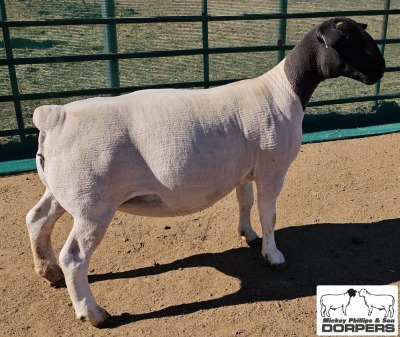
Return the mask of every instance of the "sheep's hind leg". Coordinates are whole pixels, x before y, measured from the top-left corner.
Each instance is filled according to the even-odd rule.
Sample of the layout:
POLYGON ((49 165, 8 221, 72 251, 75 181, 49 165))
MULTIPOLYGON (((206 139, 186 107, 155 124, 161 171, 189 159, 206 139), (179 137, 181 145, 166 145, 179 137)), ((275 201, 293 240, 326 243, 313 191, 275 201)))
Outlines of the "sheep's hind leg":
POLYGON ((115 212, 115 210, 104 211, 101 207, 96 207, 96 212, 79 217, 74 216, 74 225, 64 246, 60 254, 60 264, 64 273, 67 287, 73 306, 75 310, 76 317, 82 321, 89 320, 93 326, 100 328, 107 326, 111 323, 111 317, 107 312, 97 304, 89 286, 88 279, 88 271, 90 258, 100 243, 115 212))
POLYGON ((34 262, 35 270, 38 275, 45 278, 53 286, 59 286, 63 281, 63 274, 61 269, 58 265, 51 243, 51 234, 56 222, 65 211, 57 201, 49 190, 47 189, 40 200, 27 214, 26 219, 34 262))
POLYGON ((325 317, 326 310, 326 306, 325 305, 321 303, 321 316, 324 317, 325 317))
POLYGON ((250 217, 251 209, 254 202, 252 181, 249 181, 239 185, 236 189, 236 194, 240 210, 239 217, 238 234, 244 237, 248 245, 251 247, 261 246, 262 240, 258 237, 256 233, 253 229, 251 225, 250 217))
POLYGON ((390 311, 389 306, 388 308, 384 307, 385 314, 384 317, 386 318, 388 315, 390 311))
POLYGON ((257 200, 261 223, 262 225, 263 238, 262 245, 262 254, 268 261, 272 267, 279 270, 286 268, 286 264, 284 256, 277 248, 275 241, 274 234, 276 219, 276 200, 283 186, 284 176, 276 176, 271 179, 260 179, 256 181, 257 187, 257 200))
POLYGON ((394 309, 393 305, 390 305, 389 308, 390 318, 392 318, 394 314, 394 309))

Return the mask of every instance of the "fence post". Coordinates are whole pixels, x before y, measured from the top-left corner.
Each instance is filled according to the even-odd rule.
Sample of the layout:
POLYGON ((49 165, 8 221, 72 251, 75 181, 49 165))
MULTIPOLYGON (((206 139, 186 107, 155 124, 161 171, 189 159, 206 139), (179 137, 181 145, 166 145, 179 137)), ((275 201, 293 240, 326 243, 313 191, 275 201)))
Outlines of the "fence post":
MULTIPOLYGON (((8 63, 8 68, 11 87, 13 98, 14 107, 16 115, 18 129, 21 142, 25 140, 25 130, 22 112, 21 102, 19 96, 19 92, 18 81, 15 66, 13 62, 13 53, 11 44, 11 40, 8 26, 4 25, 2 28, 3 38, 6 56, 8 63)), ((3 22, 7 21, 6 5, 4 0, 0 0, 0 17, 3 22)))
POLYGON ((288 0, 279 0, 279 13, 283 14, 284 16, 283 18, 278 21, 278 39, 277 43, 279 47, 283 47, 278 50, 277 64, 285 58, 285 49, 283 48, 286 44, 286 27, 287 21, 286 17, 288 4, 288 0))
MULTIPOLYGON (((387 36, 387 31, 389 15, 387 14, 386 13, 383 17, 382 27, 381 34, 381 40, 385 40, 387 36)), ((379 80, 375 85, 374 95, 379 95, 380 93, 381 80, 379 80)), ((380 45, 380 49, 382 56, 384 56, 385 50, 385 44, 384 42, 380 45)), ((385 4, 384 9, 389 11, 390 7, 390 0, 385 0, 385 4)), ((377 109, 378 105, 378 101, 374 101, 374 109, 377 109)))
MULTIPOLYGON (((110 23, 105 25, 104 26, 104 53, 118 53, 117 38, 116 23, 110 23)), ((120 85, 119 71, 119 67, 118 60, 116 59, 114 60, 108 60, 107 65, 106 72, 108 85, 112 88, 118 88, 120 85)), ((102 0, 102 18, 110 18, 115 17, 115 4, 114 0, 102 0)))
POLYGON ((207 0, 202 0, 202 30, 203 52, 203 74, 204 88, 208 88, 209 86, 209 79, 210 81, 209 72, 209 55, 208 48, 209 50, 208 35, 208 7, 207 0))

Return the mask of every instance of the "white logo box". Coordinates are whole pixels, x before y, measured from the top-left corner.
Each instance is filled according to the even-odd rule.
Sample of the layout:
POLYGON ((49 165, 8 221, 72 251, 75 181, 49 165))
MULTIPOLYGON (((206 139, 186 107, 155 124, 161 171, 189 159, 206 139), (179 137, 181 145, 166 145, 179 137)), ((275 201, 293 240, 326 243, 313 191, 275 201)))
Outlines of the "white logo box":
POLYGON ((385 285, 381 286, 371 285, 334 285, 330 286, 317 286, 316 306, 317 310, 317 335, 322 336, 398 336, 398 312, 399 308, 398 295, 398 286, 394 285, 385 285))

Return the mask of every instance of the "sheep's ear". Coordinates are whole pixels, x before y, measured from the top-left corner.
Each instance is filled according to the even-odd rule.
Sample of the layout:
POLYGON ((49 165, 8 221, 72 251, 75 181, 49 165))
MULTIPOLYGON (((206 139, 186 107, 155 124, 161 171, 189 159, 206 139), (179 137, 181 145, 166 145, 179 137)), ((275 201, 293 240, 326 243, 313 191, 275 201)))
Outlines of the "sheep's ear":
POLYGON ((328 25, 330 26, 320 26, 317 31, 317 37, 320 42, 325 44, 326 48, 331 47, 339 40, 342 35, 342 31, 338 29, 337 30, 334 26, 328 25))
POLYGON ((367 24, 359 23, 359 26, 364 30, 366 30, 368 25, 367 24))

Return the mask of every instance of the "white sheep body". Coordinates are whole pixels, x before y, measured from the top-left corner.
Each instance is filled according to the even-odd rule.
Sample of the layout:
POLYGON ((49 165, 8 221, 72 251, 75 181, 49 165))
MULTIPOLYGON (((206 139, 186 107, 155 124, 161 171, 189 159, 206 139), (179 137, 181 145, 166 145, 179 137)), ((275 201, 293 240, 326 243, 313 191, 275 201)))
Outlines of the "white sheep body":
POLYGON ((134 214, 154 216, 172 216, 192 213, 208 207, 235 189, 239 205, 239 220, 238 231, 251 246, 260 242, 250 223, 250 212, 254 201, 252 179, 257 187, 257 202, 262 228, 262 254, 272 266, 279 269, 285 267, 285 259, 275 244, 276 200, 282 188, 286 172, 301 147, 302 123, 305 109, 313 92, 320 82, 328 78, 346 76, 372 85, 384 75, 385 62, 376 43, 365 31, 366 26, 346 18, 334 18, 314 27, 296 46, 281 63, 262 76, 211 89, 193 90, 147 90, 117 97, 87 99, 64 105, 41 106, 34 111, 33 121, 40 131, 37 158, 37 169, 47 191, 26 216, 36 272, 54 285, 64 277, 77 318, 89 320, 95 326, 106 326, 110 320, 109 314, 97 304, 89 286, 87 275, 90 258, 102 239, 116 211, 120 210, 134 214), (58 265, 50 240, 51 233, 57 220, 66 210, 73 216, 74 225, 60 254, 58 265), (346 39, 351 34, 355 39, 346 39))
POLYGON ((274 177, 278 173, 285 172, 298 152, 301 142, 303 112, 298 98, 289 85, 283 70, 284 62, 260 77, 206 90, 181 90, 177 89, 147 90, 112 98, 96 98, 73 102, 64 106, 41 106, 34 112, 34 122, 45 134, 39 145, 39 153, 45 157, 46 174, 41 174, 46 184, 65 209, 72 214, 85 216, 85 212, 98 194, 122 210, 135 214, 154 216, 168 216, 189 214, 208 207, 228 194, 238 185, 258 175, 267 173, 274 177), (132 197, 156 194, 163 202, 134 203, 132 197))

